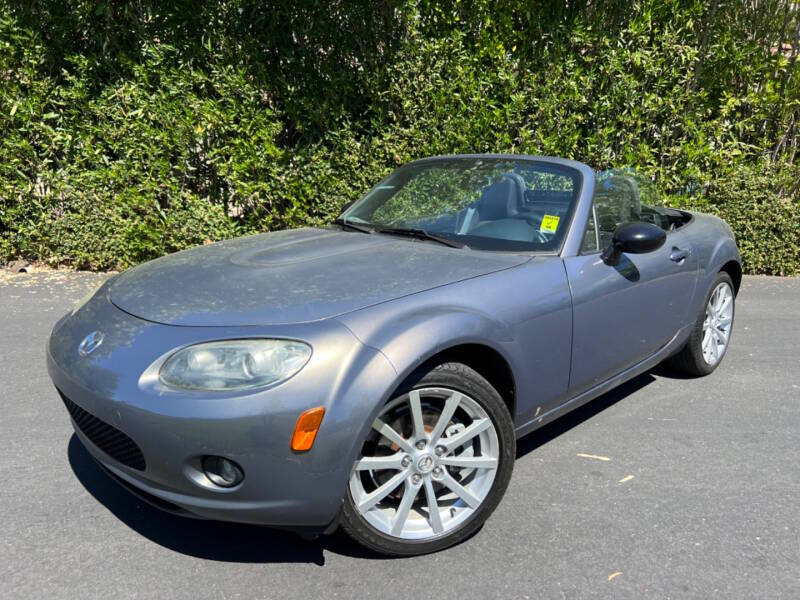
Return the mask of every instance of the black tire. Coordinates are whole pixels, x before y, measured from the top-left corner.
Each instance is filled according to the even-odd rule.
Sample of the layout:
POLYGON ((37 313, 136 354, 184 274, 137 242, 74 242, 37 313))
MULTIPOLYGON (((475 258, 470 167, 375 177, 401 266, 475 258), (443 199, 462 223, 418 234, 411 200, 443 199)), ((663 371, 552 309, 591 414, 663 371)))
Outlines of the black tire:
POLYGON ((703 326, 706 315, 706 308, 713 292, 722 283, 727 283, 734 297, 732 304, 733 310, 730 333, 732 334, 735 317, 735 288, 731 278, 726 272, 720 272, 712 283, 706 295, 696 322, 685 346, 679 352, 669 359, 670 366, 685 374, 698 377, 710 374, 721 364, 730 343, 730 338, 722 354, 714 364, 710 364, 703 358, 702 343, 704 333, 703 326))
POLYGON ((488 494, 467 520, 451 530, 423 540, 408 540, 385 534, 369 523, 356 508, 349 485, 344 500, 340 525, 356 542, 380 554, 392 556, 414 556, 438 551, 457 544, 473 535, 489 517, 498 505, 506 490, 512 473, 516 452, 516 444, 513 422, 506 405, 501 396, 488 381, 470 367, 460 363, 445 363, 424 372, 419 372, 411 376, 406 384, 399 389, 396 398, 411 390, 432 387, 447 388, 460 392, 474 400, 486 411, 492 422, 498 437, 500 451, 494 480, 488 494))

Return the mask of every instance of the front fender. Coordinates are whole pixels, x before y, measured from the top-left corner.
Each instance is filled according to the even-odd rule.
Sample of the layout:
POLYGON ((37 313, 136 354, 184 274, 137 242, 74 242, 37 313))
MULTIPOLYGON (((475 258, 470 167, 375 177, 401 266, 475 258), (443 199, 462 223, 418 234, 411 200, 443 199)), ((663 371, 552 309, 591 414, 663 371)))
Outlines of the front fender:
POLYGON ((350 450, 350 465, 359 458, 362 442, 368 434, 373 422, 383 407, 395 393, 399 385, 418 367, 430 358, 442 351, 463 344, 479 344, 490 347, 510 362, 510 358, 502 345, 495 342, 493 338, 501 337, 509 342, 513 341, 513 332, 507 325, 486 315, 456 307, 429 307, 409 312, 396 319, 386 321, 371 331, 369 336, 361 342, 370 349, 379 351, 394 369, 395 373, 390 379, 385 372, 380 379, 373 379, 368 387, 374 394, 368 401, 371 411, 363 423, 357 436, 351 438, 354 443, 350 450))
POLYGON ((500 342, 512 343, 514 338, 512 329, 504 323, 485 314, 459 307, 426 307, 403 314, 398 318, 385 323, 380 327, 371 331, 369 337, 361 342, 382 352, 398 373, 398 382, 402 381, 421 364, 431 357, 445 349, 463 344, 480 344, 490 347, 502 355, 508 363, 510 360, 500 342))
POLYGON ((397 381, 384 392, 384 399, 418 366, 436 354, 455 346, 475 344, 489 348, 505 360, 513 378, 515 390, 515 422, 524 422, 530 414, 543 413, 564 400, 568 385, 571 355, 572 317, 571 295, 562 262, 556 257, 541 257, 516 268, 439 288, 338 317, 363 344, 382 353, 398 373, 397 381))

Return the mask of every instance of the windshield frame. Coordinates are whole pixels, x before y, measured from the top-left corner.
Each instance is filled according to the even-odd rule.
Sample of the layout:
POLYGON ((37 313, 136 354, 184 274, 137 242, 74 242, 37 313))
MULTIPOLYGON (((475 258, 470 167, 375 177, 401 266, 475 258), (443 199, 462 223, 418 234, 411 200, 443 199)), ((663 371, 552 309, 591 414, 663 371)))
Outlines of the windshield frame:
MULTIPOLYGON (((572 192, 573 196, 563 223, 564 230, 556 247, 543 249, 529 247, 534 243, 486 236, 452 235, 453 241, 464 243, 464 250, 514 254, 539 255, 562 255, 573 236, 572 229, 577 214, 582 212, 588 172, 590 179, 594 173, 587 165, 573 160, 546 156, 511 154, 463 154, 461 155, 443 155, 420 159, 404 164, 389 173, 357 200, 346 206, 338 218, 346 221, 372 194, 401 171, 415 167, 443 165, 465 162, 481 161, 526 163, 543 165, 543 171, 560 172, 573 178, 574 184, 572 192), (477 245, 469 241, 478 239, 482 240, 477 245)), ((372 228, 377 234, 385 224, 366 222, 357 217, 352 223, 372 228)), ((442 236, 443 231, 431 229, 430 234, 442 236)))

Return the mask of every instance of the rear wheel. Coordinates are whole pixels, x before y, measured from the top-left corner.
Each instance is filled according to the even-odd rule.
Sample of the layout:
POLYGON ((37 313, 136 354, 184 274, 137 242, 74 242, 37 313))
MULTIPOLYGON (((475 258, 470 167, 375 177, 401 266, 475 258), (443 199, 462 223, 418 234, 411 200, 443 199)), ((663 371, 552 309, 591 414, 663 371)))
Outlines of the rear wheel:
POLYGON ((500 395, 482 376, 463 364, 447 363, 434 368, 409 389, 404 390, 388 402, 374 422, 350 477, 342 514, 342 527, 358 542, 380 553, 392 555, 418 555, 446 548, 472 535, 490 515, 503 496, 512 472, 515 453, 515 442, 512 420, 500 395))
POLYGON ((735 298, 733 282, 727 273, 721 271, 714 281, 707 295, 704 307, 684 348, 670 360, 672 365, 682 371, 692 375, 701 376, 708 374, 715 370, 721 362, 726 352, 732 331, 735 308, 735 298))

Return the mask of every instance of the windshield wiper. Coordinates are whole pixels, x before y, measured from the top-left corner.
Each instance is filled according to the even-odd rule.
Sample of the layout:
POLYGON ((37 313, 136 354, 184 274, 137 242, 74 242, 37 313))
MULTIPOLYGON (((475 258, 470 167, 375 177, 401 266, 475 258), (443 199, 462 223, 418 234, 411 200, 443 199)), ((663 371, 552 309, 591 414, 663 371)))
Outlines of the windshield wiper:
POLYGON ((380 233, 399 235, 434 241, 447 246, 455 248, 467 248, 466 244, 451 239, 427 232, 426 230, 415 228, 379 228, 375 230, 380 233))
POLYGON ((342 227, 363 233, 370 234, 374 233, 375 231, 373 228, 362 225, 356 224, 341 218, 338 218, 333 221, 333 223, 342 227))

